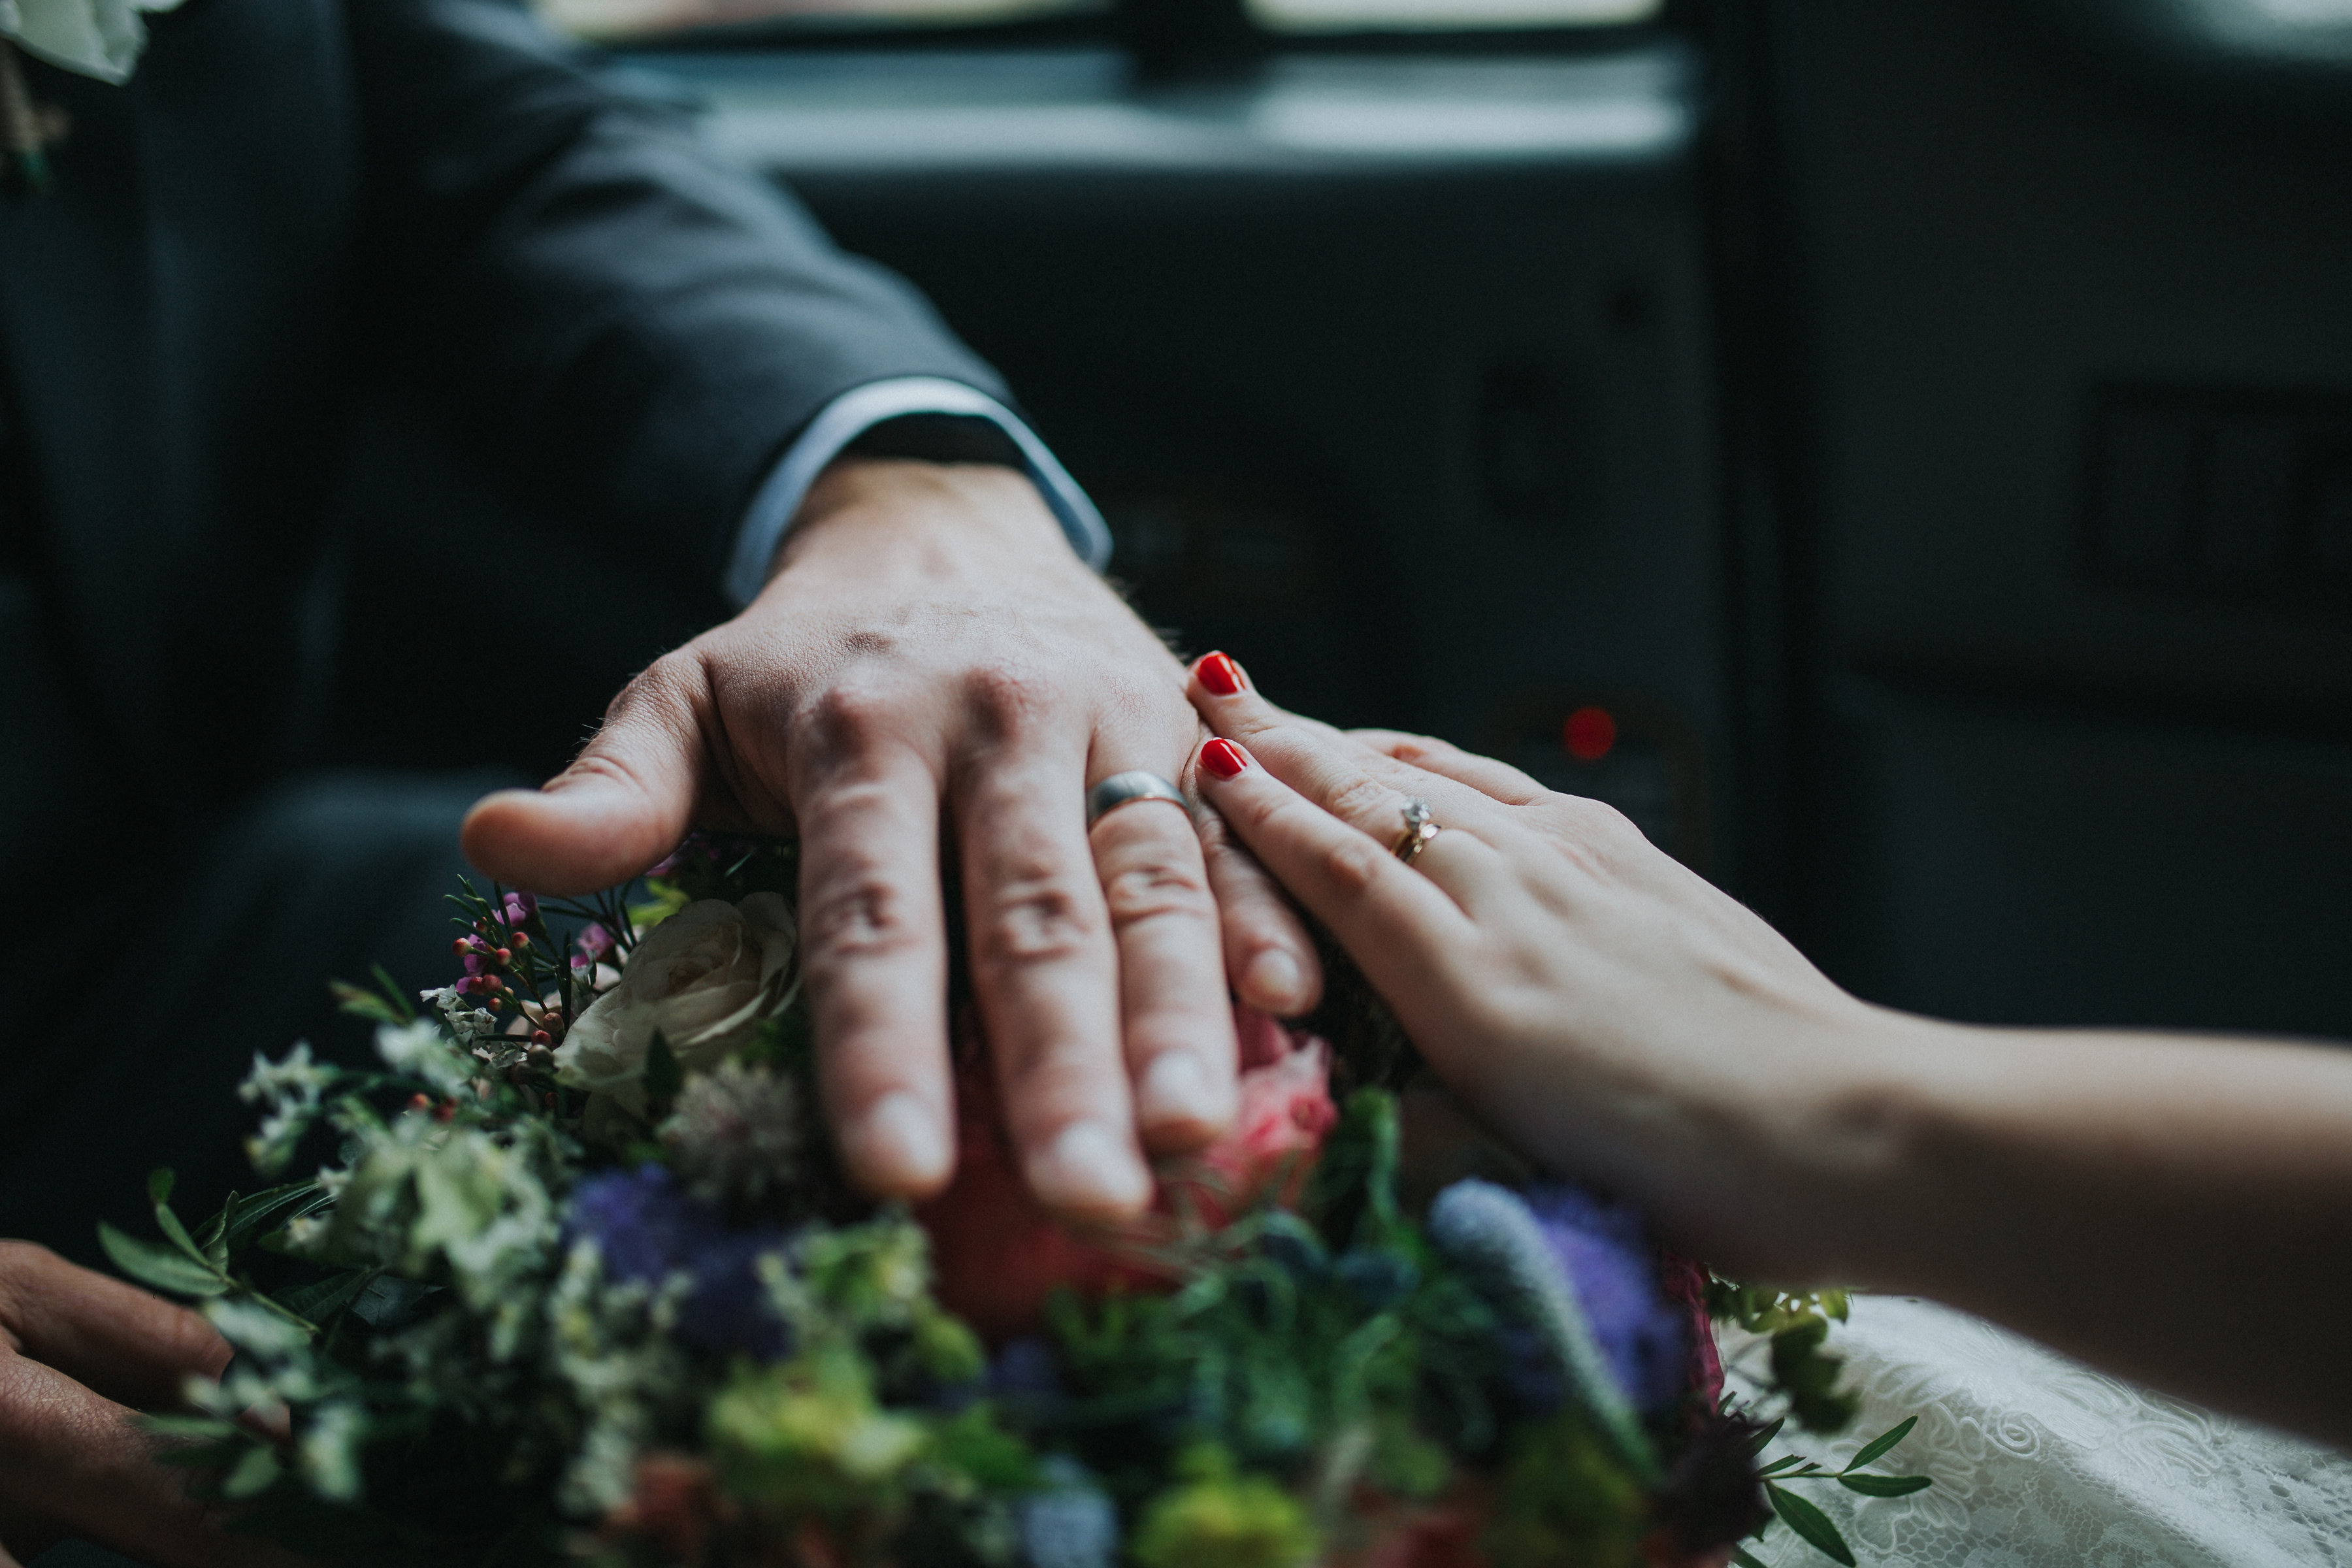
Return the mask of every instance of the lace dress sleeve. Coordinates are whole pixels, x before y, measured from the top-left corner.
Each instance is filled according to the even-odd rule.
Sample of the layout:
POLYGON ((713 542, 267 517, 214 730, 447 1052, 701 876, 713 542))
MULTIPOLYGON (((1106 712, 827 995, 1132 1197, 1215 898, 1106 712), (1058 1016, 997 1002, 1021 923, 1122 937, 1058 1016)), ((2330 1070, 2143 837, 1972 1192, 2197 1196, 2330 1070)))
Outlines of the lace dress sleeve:
MULTIPOLYGON (((1834 1467, 1867 1438, 1916 1413, 1918 1427, 1874 1469, 1932 1476, 1934 1487, 1902 1499, 1865 1499, 1829 1481, 1801 1489, 1834 1520, 1865 1568, 2282 1568, 2352 1563, 2352 1456, 2189 1405, 2105 1375, 1971 1316, 1913 1299, 1856 1298, 1851 1322, 1832 1338, 1862 1403, 1855 1423, 1842 1438, 1776 1445, 1772 1456, 1791 1447, 1834 1467)), ((1778 1523, 1750 1551, 1775 1568, 1829 1562, 1778 1523)), ((1735 1387, 1763 1363, 1761 1342, 1732 1332, 1723 1343, 1735 1387)))

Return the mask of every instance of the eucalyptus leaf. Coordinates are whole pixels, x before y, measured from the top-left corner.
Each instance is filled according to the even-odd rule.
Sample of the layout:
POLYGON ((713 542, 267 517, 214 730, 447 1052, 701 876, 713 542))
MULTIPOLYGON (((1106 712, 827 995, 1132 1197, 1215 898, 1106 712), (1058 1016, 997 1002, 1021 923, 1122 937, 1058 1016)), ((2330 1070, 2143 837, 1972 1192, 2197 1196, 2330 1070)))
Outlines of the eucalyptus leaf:
POLYGON ((1844 1568, 1854 1568, 1855 1557, 1833 1523, 1822 1510, 1809 1500, 1780 1487, 1767 1484, 1768 1498, 1775 1512, 1796 1534, 1844 1568))
POLYGON ((1885 1455, 1905 1439, 1916 1426, 1919 1418, 1916 1414, 1867 1444, 1848 1461, 1845 1469, 1848 1473, 1861 1469, 1885 1455))
POLYGON ((167 1204, 175 1184, 175 1173, 171 1167, 162 1167, 152 1172, 147 1181, 147 1192, 151 1204, 160 1205, 167 1204))
POLYGON ((1932 1485, 1932 1479, 1923 1475, 1891 1477, 1872 1473, 1843 1474, 1837 1478, 1842 1485, 1853 1491, 1866 1496, 1885 1498, 1905 1496, 1926 1489, 1932 1485))
POLYGON ((1761 1468, 1757 1472, 1759 1479, 1771 1477, 1790 1467, 1803 1463, 1801 1456, 1792 1454, 1784 1456, 1761 1468))
POLYGON ((131 1279, 157 1289, 174 1294, 202 1297, 222 1295, 231 1288, 228 1279, 202 1262, 200 1254, 193 1258, 174 1249, 131 1237, 103 1223, 100 1227, 100 1245, 115 1266, 131 1279))

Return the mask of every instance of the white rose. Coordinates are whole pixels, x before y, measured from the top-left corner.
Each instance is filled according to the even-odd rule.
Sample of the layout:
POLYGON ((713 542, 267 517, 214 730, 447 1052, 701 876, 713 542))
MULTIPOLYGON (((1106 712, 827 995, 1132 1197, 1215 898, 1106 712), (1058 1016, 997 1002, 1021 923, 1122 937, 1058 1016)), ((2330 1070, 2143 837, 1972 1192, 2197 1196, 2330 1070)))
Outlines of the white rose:
POLYGON ((146 31, 138 13, 173 10, 182 0, 0 0, 0 35, 60 68, 118 85, 129 79, 146 41, 146 31))
POLYGON ((762 890, 734 905, 717 899, 691 902, 651 930, 635 947, 616 984, 583 1012, 554 1055, 560 1082, 610 1098, 640 1120, 646 1111, 642 1073, 656 1030, 687 1069, 708 1069, 751 1044, 760 1022, 782 1011, 794 945, 793 921, 781 896, 762 890))

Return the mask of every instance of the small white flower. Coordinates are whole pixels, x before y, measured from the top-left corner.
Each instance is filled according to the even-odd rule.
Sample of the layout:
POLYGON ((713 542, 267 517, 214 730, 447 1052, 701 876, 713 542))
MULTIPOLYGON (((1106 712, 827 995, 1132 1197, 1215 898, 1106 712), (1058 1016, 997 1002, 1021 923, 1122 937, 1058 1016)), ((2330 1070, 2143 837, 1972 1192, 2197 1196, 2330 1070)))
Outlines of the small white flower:
POLYGON ((173 10, 182 0, 0 0, 0 35, 34 55, 66 70, 118 85, 129 79, 148 38, 140 13, 173 10))
POLYGON ((257 1052, 250 1070, 237 1090, 240 1098, 247 1103, 290 1099, 314 1106, 321 1090, 334 1080, 335 1068, 314 1062, 308 1041, 298 1042, 282 1060, 272 1063, 257 1052))
POLYGON ((441 1094, 454 1094, 465 1085, 469 1070, 465 1059, 451 1048, 436 1023, 421 1018, 406 1025, 380 1025, 373 1041, 377 1054, 393 1071, 423 1080, 441 1094))

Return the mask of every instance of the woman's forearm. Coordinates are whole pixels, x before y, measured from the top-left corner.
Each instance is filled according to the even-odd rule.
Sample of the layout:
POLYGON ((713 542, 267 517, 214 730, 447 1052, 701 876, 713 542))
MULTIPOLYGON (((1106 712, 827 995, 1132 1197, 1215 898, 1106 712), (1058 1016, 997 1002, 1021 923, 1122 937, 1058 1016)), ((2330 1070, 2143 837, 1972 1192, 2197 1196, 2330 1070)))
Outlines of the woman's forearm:
POLYGON ((1884 1014, 1853 1072, 1822 1076, 1845 1104, 1824 1109, 1823 1122, 1875 1122, 1875 1161, 1823 1166, 1817 1143, 1782 1149, 1791 1189, 1813 1192, 1822 1229, 1808 1244, 1853 1283, 1948 1300, 2121 1373, 2336 1441, 2351 1438, 2352 1340, 2340 1331, 2341 1300, 2352 1285, 2352 1050, 2321 1045, 2105 1032, 1985 1029, 1884 1014))

